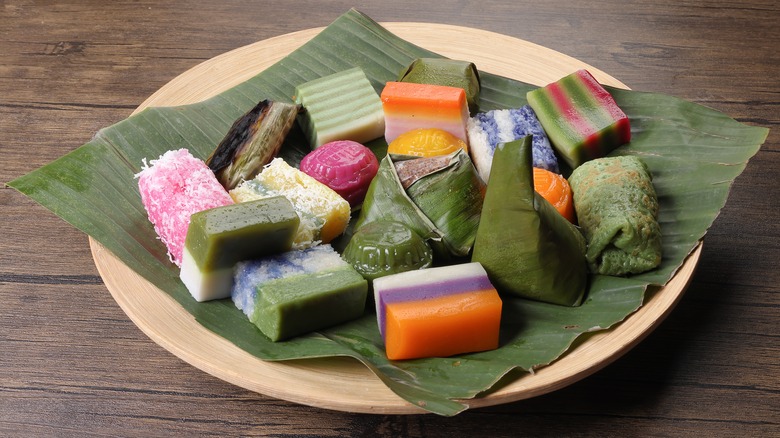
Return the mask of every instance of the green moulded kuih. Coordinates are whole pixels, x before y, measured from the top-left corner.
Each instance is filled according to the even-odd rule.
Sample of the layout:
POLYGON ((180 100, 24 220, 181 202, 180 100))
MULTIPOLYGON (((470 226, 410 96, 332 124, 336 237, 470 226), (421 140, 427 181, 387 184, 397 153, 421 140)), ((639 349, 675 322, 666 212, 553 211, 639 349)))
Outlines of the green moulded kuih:
POLYGON ((580 304, 587 288, 587 266, 585 256, 586 247, 584 238, 577 229, 555 210, 552 205, 534 191, 530 136, 519 140, 503 144, 496 149, 472 257, 472 261, 480 262, 488 273, 490 279, 500 293, 561 305, 575 306, 580 304))

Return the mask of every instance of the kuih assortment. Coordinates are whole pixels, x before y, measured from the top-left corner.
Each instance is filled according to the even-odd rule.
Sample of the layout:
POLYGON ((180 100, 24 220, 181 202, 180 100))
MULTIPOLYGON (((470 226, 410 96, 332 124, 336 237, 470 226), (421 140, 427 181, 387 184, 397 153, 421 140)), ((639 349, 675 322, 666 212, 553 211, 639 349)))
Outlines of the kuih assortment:
POLYGON ((667 96, 604 88, 584 70, 540 88, 481 72, 468 60, 438 63, 436 55, 400 40, 363 15, 351 10, 290 58, 216 98, 190 107, 151 109, 100 132, 90 143, 37 171, 9 183, 99 240, 130 266, 173 297, 204 326, 260 358, 276 360, 348 354, 370 365, 394 391, 414 404, 447 416, 465 409, 460 399, 477 396, 514 368, 529 370, 554 360, 588 327, 609 327, 640 306, 647 284, 664 285, 703 235, 725 201, 729 185, 712 185, 735 178, 734 165, 744 164, 766 138, 766 130, 747 127, 714 111, 667 96), (658 205, 632 205, 661 222, 660 239, 613 241, 597 226, 587 232, 588 216, 611 217, 609 194, 590 188, 606 184, 590 175, 570 184, 576 210, 580 191, 594 210, 573 216, 585 232, 584 238, 570 221, 566 189, 558 189, 559 177, 536 180, 534 166, 535 150, 531 136, 483 147, 481 156, 493 156, 489 177, 482 177, 474 164, 474 143, 466 134, 471 121, 491 111, 523 108, 526 97, 556 156, 575 171, 607 155, 634 155, 634 163, 621 163, 620 177, 658 205), (382 142, 402 134, 410 119, 433 125, 417 128, 450 128, 468 147, 428 158, 386 154, 382 142), (336 188, 348 171, 373 167, 363 149, 355 162, 321 157, 314 161, 321 181, 301 170, 301 149, 315 150, 330 135, 368 145, 379 162, 374 176, 357 182, 341 195, 336 188), (611 260, 614 244, 632 254, 631 245, 649 248, 646 258, 661 262, 642 269, 632 262, 628 277, 598 274, 598 259, 611 260), (273 107, 283 101, 304 132, 305 144, 281 132, 289 122, 263 123, 251 108, 273 107), (682 195, 681 184, 687 193, 706 189, 713 195, 697 203, 696 214, 710 218, 698 225, 668 219, 689 215, 685 206, 671 201, 682 195), (483 282, 463 293, 428 299, 424 294, 467 272, 483 282), (417 293, 374 314, 368 295, 405 288, 417 293), (468 324, 497 328, 442 341, 419 341, 468 324), (220 145, 256 145, 261 156, 244 164, 248 156, 215 150, 220 145), (676 144, 690 119, 709 141, 676 144), (268 255, 227 248, 252 239, 268 243, 268 255), (238 219, 250 208, 270 208, 279 215, 254 222, 238 219), (228 282, 233 300, 202 301, 214 283, 221 297, 228 282), (232 179, 220 179, 205 162, 226 164, 232 179), (679 170, 683 155, 687 171, 674 180, 658 169, 679 170), (191 296, 178 278, 180 271, 195 279, 191 296), (372 239, 386 256, 375 262, 371 255, 372 239), (547 198, 534 191, 534 185, 556 187, 547 198), (254 126, 262 129, 242 142, 240 132, 254 126), (443 111, 430 99, 444 89, 443 111), (532 351, 522 348, 546 338, 546 347, 532 351), (564 286, 550 282, 563 272, 569 266, 564 286), (339 110, 330 115, 316 103, 320 100, 339 110), (346 200, 345 196, 365 190, 363 201, 346 200), (457 353, 458 368, 439 357, 457 353), (166 135, 168 126, 180 126, 181 137, 166 135), (353 257, 344 250, 357 236, 353 257), (356 269, 359 263, 373 266, 373 271, 356 269), (222 274, 233 264, 232 281, 222 274), (280 137, 284 139, 277 155, 273 150, 280 137), (416 112, 411 102, 418 101, 424 111, 416 112), (329 125, 343 114, 347 122, 329 125), (178 268, 187 252, 186 270, 178 268), (185 243, 191 220, 193 236, 185 243), (358 95, 342 92, 344 84, 358 95), (670 116, 680 123, 664 125, 670 116), (349 43, 360 40, 361 51, 349 43), (700 160, 706 148, 707 166, 700 160), (546 329, 542 321, 557 322, 546 329), (216 120, 204 114, 223 114, 216 120), (647 172, 636 179, 637 168, 647 172))

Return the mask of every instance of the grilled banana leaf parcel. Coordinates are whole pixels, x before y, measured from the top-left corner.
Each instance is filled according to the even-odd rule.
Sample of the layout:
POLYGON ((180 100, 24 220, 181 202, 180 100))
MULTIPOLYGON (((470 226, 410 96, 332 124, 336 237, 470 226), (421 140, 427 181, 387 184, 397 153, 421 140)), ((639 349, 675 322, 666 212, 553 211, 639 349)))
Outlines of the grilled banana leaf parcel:
POLYGON ((466 152, 459 150, 449 155, 421 158, 387 155, 380 164, 379 171, 369 187, 355 230, 366 224, 379 220, 393 220, 403 222, 428 241, 440 262, 469 255, 473 245, 481 213, 485 187, 466 152))
POLYGON ((624 275, 645 272, 658 266, 661 261, 661 231, 657 219, 659 204, 650 174, 645 163, 635 156, 617 156, 588 161, 574 170, 569 180, 572 187, 574 202, 579 224, 585 235, 588 246, 586 256, 590 270, 595 273, 607 275, 624 275))
POLYGON ((231 190, 243 181, 252 179, 277 155, 287 135, 293 126, 300 109, 299 105, 282 102, 275 102, 267 99, 261 101, 241 117, 236 120, 226 135, 206 161, 209 167, 215 174, 218 180, 227 190, 231 190))
POLYGON ((530 136, 519 140, 503 144, 496 148, 490 179, 483 206, 483 214, 476 238, 472 260, 481 263, 499 292, 506 295, 512 295, 558 305, 573 306, 581 304, 587 287, 587 268, 585 260, 585 241, 579 230, 555 210, 553 206, 533 190, 532 145, 530 136))

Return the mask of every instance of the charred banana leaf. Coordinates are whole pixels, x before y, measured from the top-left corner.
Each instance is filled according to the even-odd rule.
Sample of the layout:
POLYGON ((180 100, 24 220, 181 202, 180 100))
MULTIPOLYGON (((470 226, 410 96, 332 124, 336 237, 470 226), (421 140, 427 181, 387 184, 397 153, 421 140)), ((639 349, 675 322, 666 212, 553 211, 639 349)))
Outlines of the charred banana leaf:
POLYGON ((256 176, 278 153, 285 138, 294 124, 300 109, 300 105, 267 100, 263 100, 236 121, 206 162, 226 190, 231 190, 244 180, 249 180, 256 176))

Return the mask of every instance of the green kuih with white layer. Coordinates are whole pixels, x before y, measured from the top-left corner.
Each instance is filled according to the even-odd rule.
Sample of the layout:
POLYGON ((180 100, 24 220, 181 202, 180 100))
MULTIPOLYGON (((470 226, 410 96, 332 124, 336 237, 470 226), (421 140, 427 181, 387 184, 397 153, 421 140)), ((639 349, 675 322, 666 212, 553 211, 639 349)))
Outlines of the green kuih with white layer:
POLYGON ((290 250, 299 222, 299 218, 290 202, 284 197, 278 196, 254 201, 218 207, 192 214, 188 228, 183 255, 180 277, 194 298, 199 302, 229 297, 233 278, 233 268, 238 262, 290 250))
POLYGON ((350 140, 363 143, 376 139, 384 135, 385 125, 384 114, 380 98, 363 71, 356 67, 298 85, 295 89, 295 101, 304 107, 303 113, 298 117, 299 123, 308 138, 311 148, 314 149, 328 142, 338 140, 350 140))
POLYGON ((295 250, 264 258, 239 263, 234 272, 234 286, 230 294, 235 304, 264 335, 275 342, 329 327, 361 317, 365 309, 368 287, 368 282, 329 245, 321 245, 301 250, 295 250))

